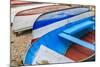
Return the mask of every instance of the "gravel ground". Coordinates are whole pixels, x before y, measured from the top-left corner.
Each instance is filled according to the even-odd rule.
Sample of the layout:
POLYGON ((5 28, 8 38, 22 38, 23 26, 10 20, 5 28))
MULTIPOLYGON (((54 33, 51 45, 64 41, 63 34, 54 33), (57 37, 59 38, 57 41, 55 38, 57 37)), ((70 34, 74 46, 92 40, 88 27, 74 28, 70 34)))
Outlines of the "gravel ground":
POLYGON ((26 51, 29 46, 30 43, 32 38, 32 31, 30 30, 25 32, 28 32, 26 33, 23 34, 23 33, 19 35, 15 36, 17 35, 15 34, 11 31, 11 49, 10 47, 11 51, 11 57, 10 55, 11 59, 11 66, 15 66, 22 65, 22 60, 24 57, 26 51))

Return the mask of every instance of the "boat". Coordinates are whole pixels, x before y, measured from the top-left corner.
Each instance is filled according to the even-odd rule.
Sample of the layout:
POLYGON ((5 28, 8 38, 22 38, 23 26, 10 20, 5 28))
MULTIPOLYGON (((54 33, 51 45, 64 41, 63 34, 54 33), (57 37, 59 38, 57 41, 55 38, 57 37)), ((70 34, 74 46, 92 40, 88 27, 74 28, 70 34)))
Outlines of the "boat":
MULTIPOLYGON (((67 8, 71 8, 69 6, 66 6, 66 5, 57 5, 56 3, 54 6, 53 4, 40 4, 41 7, 39 7, 39 4, 38 5, 34 6, 34 8, 31 9, 24 10, 19 12, 19 11, 17 12, 16 11, 13 11, 14 13, 13 14, 16 14, 15 17, 14 17, 14 15, 13 16, 14 18, 13 19, 15 20, 13 21, 13 26, 12 26, 12 29, 14 32, 21 32, 26 30, 32 29, 32 26, 34 22, 42 13, 45 13, 45 12, 50 12, 50 11, 60 10, 60 9, 67 9, 67 8), (43 5, 45 5, 44 7, 43 5), (38 7, 37 6, 38 6, 38 7), (17 13, 17 14, 16 13, 17 13)), ((26 7, 25 7, 26 8, 26 7)))
POLYGON ((62 63, 77 62, 81 62, 90 58, 94 56, 95 54, 95 21, 93 18, 95 18, 94 12, 90 10, 84 10, 85 8, 81 11, 82 8, 78 8, 75 12, 72 8, 68 9, 57 11, 50 12, 43 14, 37 19, 36 20, 34 24, 33 22, 32 35, 33 39, 32 40, 31 45, 27 50, 25 56, 23 60, 23 64, 26 65, 34 65, 41 64, 62 63), (71 11, 72 9, 72 13, 71 11))
POLYGON ((11 1, 12 6, 11 9, 11 23, 14 23, 14 18, 18 12, 19 12, 30 9, 35 8, 46 6, 52 5, 54 4, 44 3, 40 3, 28 2, 16 1, 18 2, 14 1, 15 2, 11 1), (14 6, 16 7, 13 7, 14 6))

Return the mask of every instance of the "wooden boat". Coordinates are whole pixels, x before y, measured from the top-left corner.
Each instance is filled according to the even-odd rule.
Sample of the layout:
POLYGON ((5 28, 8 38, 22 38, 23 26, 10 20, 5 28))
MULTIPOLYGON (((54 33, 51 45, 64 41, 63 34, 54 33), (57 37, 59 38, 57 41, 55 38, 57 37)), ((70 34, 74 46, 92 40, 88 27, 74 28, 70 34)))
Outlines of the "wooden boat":
POLYGON ((34 3, 30 2, 32 3, 28 2, 22 3, 24 2, 18 3, 15 2, 13 3, 18 5, 15 7, 11 7, 11 23, 14 23, 14 18, 16 15, 18 13, 25 10, 34 8, 46 6, 53 5, 53 4, 40 3, 34 3))
POLYGON ((24 65, 29 65, 42 64, 49 63, 49 64, 54 63, 61 63, 76 62, 80 62, 89 58, 93 56, 94 56, 95 51, 95 47, 94 43, 95 39, 94 35, 95 27, 95 21, 93 20, 94 16, 94 12, 92 11, 80 12, 76 11, 71 12, 70 10, 67 14, 66 10, 60 10, 62 11, 58 11, 44 14, 39 17, 35 22, 33 26, 33 38, 31 46, 29 47, 27 51, 24 59, 23 62, 24 65), (42 46, 46 46, 44 48, 40 47, 42 46), (41 57, 42 61, 42 63, 40 61, 39 63, 41 57), (44 50, 45 48, 46 50, 46 51, 44 50), (76 13, 78 12, 78 14, 76 13), (62 18, 63 16, 63 20, 62 18))
MULTIPOLYGON (((37 7, 37 6, 39 6, 39 5, 36 5, 36 7, 34 6, 35 8, 30 9, 29 10, 27 9, 27 10, 23 10, 23 11, 18 12, 18 13, 16 12, 17 13, 16 16, 14 17, 14 14, 13 17, 14 17, 14 23, 13 23, 13 26, 12 29, 14 32, 21 32, 21 31, 25 31, 26 30, 32 29, 32 26, 34 22, 42 13, 45 13, 45 12, 50 12, 50 11, 60 10, 60 9, 67 9, 67 8, 70 8, 69 6, 65 6, 65 5, 57 5, 55 4, 55 5, 52 4, 52 5, 51 4, 39 4, 42 5, 41 7, 37 7), (44 7, 43 5, 45 5, 44 7), (46 5, 47 5, 47 6, 46 5)), ((26 7, 25 7, 26 8, 26 7)), ((13 12, 14 12, 14 11, 13 12)), ((15 14, 15 13, 14 13, 15 14)))

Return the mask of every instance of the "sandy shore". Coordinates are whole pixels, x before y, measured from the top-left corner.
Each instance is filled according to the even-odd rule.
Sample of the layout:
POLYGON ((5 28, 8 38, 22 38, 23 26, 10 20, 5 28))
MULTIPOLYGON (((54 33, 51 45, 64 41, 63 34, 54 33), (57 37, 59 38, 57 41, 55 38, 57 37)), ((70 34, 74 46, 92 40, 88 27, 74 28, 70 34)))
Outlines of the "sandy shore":
POLYGON ((10 45, 11 49, 10 47, 11 51, 11 57, 10 55, 11 59, 11 66, 22 65, 22 61, 24 57, 24 55, 27 49, 28 48, 32 38, 32 32, 30 29, 29 31, 25 31, 25 34, 24 32, 19 35, 15 36, 17 35, 15 34, 11 31, 11 47, 10 45))

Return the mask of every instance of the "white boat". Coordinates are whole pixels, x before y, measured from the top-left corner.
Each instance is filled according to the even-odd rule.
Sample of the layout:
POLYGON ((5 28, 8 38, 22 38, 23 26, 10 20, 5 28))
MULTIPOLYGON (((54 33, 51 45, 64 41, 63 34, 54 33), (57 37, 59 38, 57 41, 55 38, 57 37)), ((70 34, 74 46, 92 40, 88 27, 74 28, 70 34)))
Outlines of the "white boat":
MULTIPOLYGON (((58 10, 70 8, 69 6, 64 5, 60 5, 54 4, 56 5, 51 4, 53 5, 49 4, 50 5, 44 4, 48 6, 43 6, 43 5, 40 7, 33 8, 28 10, 28 9, 23 11, 17 12, 19 13, 15 12, 17 13, 15 17, 14 16, 13 14, 13 16, 14 18, 13 24, 12 29, 14 32, 19 32, 27 30, 32 29, 32 26, 37 18, 42 14, 46 12, 48 12, 58 10)), ((12 13, 14 14, 15 14, 16 13, 12 13)), ((37 4, 37 6, 38 6, 38 5, 37 4)))
POLYGON ((21 4, 23 4, 18 6, 14 7, 11 7, 11 23, 14 23, 14 18, 17 13, 21 11, 33 8, 36 8, 45 6, 54 5, 52 4, 40 3, 41 4, 37 3, 28 3, 28 5, 25 1, 24 5, 22 2, 21 4))

